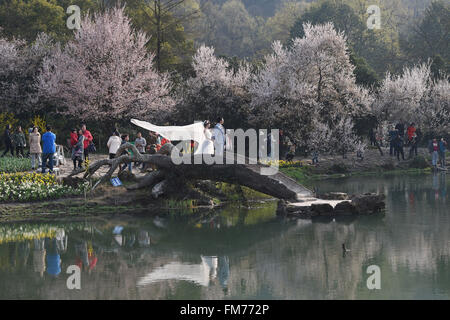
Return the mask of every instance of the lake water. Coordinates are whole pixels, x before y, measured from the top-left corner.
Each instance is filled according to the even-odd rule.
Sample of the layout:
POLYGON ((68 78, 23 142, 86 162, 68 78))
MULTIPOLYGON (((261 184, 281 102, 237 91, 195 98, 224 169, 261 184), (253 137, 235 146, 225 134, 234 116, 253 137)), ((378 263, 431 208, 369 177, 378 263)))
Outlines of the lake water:
POLYGON ((0 223, 0 298, 5 299, 260 299, 450 299, 450 217, 448 188, 450 183, 449 175, 440 173, 436 175, 365 177, 316 182, 315 186, 320 192, 339 191, 351 193, 382 192, 386 194, 387 207, 384 217, 360 217, 354 220, 336 221, 315 221, 303 220, 288 222, 275 217, 276 202, 261 203, 254 202, 238 207, 230 207, 212 212, 184 214, 162 212, 156 217, 145 216, 119 215, 102 219, 55 223, 0 223), (81 290, 67 288, 67 268, 73 264, 81 267, 81 290), (381 290, 368 290, 367 285, 367 268, 372 265, 379 266, 381 275, 381 290), (343 242, 352 251, 344 255, 341 246, 343 242))

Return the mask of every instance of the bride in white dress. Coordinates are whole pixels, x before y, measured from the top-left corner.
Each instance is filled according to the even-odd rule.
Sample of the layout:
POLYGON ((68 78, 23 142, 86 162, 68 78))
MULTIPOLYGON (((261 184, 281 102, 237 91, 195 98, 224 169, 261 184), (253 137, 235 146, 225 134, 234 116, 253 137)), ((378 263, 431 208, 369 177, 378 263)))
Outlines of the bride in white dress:
POLYGON ((211 125, 209 121, 207 120, 205 121, 204 122, 204 134, 205 138, 201 146, 201 153, 204 154, 214 154, 214 146, 212 138, 212 134, 210 128, 211 125))

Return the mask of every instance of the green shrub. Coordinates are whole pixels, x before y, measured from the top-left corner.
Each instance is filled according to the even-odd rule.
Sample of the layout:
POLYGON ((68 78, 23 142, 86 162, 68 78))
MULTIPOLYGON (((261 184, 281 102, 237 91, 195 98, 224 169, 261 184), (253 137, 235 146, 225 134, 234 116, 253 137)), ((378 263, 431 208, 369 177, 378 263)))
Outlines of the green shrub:
POLYGON ((27 158, 2 157, 1 159, 0 157, 0 173, 12 173, 28 171, 31 169, 31 159, 27 158))

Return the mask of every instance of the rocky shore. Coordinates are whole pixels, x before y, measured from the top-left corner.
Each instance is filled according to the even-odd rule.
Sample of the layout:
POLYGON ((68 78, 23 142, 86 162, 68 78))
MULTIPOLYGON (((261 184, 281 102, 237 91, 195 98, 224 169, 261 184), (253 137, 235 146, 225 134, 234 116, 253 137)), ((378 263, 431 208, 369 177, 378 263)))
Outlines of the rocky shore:
POLYGON ((385 205, 385 196, 382 194, 376 194, 370 193, 359 195, 348 195, 344 193, 328 193, 326 194, 320 195, 316 198, 309 198, 299 202, 291 203, 281 200, 278 206, 277 215, 283 217, 303 219, 309 219, 317 217, 333 217, 367 215, 376 215, 384 213, 385 205))

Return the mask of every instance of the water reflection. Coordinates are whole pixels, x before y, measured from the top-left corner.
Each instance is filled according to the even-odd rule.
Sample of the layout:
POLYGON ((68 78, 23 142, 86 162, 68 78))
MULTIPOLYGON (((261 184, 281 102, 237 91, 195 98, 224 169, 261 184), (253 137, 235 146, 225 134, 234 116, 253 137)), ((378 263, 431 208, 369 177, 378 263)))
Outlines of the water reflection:
POLYGON ((387 195, 387 211, 384 218, 366 217, 345 221, 334 220, 286 222, 275 217, 276 203, 254 203, 250 209, 236 207, 190 216, 172 214, 146 218, 124 217, 105 220, 54 224, 0 224, 0 298, 79 299, 219 299, 227 298, 246 299, 258 298, 279 299, 313 299, 450 298, 450 236, 447 186, 449 179, 443 174, 421 176, 366 177, 316 183, 320 192, 339 191, 354 193, 382 191, 387 195), (382 291, 368 291, 366 285, 366 268, 373 264, 380 266, 382 273, 382 291), (81 290, 68 290, 66 269, 71 265, 78 265, 82 271, 81 290), (351 250, 344 257, 341 246, 344 242, 351 250))
POLYGON ((180 280, 189 281, 205 287, 209 286, 211 281, 217 279, 224 290, 227 290, 227 285, 229 273, 229 262, 228 257, 224 256, 219 257, 207 256, 200 256, 201 260, 201 264, 187 264, 175 262, 172 262, 156 269, 139 280, 137 286, 143 286, 160 281, 173 280, 180 280))

